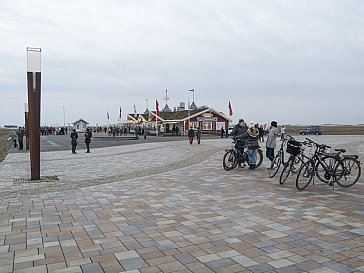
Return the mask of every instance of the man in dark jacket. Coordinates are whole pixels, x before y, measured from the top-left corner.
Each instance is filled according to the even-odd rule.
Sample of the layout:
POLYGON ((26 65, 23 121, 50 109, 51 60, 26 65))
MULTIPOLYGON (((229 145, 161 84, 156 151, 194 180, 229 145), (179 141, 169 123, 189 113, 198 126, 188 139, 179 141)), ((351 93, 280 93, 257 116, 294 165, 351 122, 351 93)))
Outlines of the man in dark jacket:
POLYGON ((195 134, 194 129, 192 128, 190 128, 188 132, 189 143, 192 145, 195 134))
POLYGON ((85 142, 87 150, 86 153, 90 153, 89 145, 90 145, 92 134, 91 130, 88 128, 87 127, 85 134, 85 142))
MULTIPOLYGON (((239 123, 235 125, 232 131, 231 136, 234 136, 232 137, 236 138, 237 144, 238 150, 239 148, 242 152, 244 150, 245 144, 245 133, 247 132, 247 128, 244 119, 239 119, 239 123)), ((238 166, 241 167, 245 167, 240 163, 242 162, 238 162, 238 166)))
POLYGON ((18 150, 23 150, 23 145, 24 131, 22 127, 19 127, 19 129, 16 133, 18 137, 18 140, 19 146, 18 150))
POLYGON ((198 127, 196 131, 196 136, 198 144, 200 144, 202 131, 200 131, 202 130, 198 127))
POLYGON ((232 131, 231 135, 238 139, 244 137, 242 136, 246 133, 247 129, 244 119, 239 119, 239 123, 235 125, 232 131))
POLYGON ((70 136, 71 139, 72 151, 73 154, 76 154, 76 149, 78 138, 78 132, 77 134, 76 129, 73 129, 73 130, 70 136))

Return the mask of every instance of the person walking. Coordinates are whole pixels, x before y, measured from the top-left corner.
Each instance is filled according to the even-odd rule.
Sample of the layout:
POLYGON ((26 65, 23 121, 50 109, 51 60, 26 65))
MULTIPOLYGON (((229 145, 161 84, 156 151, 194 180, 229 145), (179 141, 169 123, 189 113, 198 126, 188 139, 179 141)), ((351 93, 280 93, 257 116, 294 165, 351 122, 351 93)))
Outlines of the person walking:
POLYGON ((221 138, 224 138, 224 132, 225 134, 224 130, 224 129, 225 128, 221 127, 221 138))
POLYGON ((17 136, 15 132, 13 130, 10 134, 10 136, 13 142, 14 148, 18 148, 17 141, 17 136))
POLYGON ((264 142, 264 130, 262 125, 260 125, 258 131, 259 129, 259 138, 261 142, 264 142))
POLYGON ((273 161, 274 157, 274 150, 276 146, 276 140, 278 135, 277 122, 272 120, 270 129, 268 135, 268 137, 266 143, 266 157, 271 161, 273 161))
POLYGON ((282 142, 284 140, 285 136, 285 127, 283 124, 281 127, 281 138, 280 138, 282 142))
POLYGON ((135 128, 135 136, 138 141, 139 138, 139 128, 137 125, 135 128))
POLYGON ((254 123, 250 121, 249 126, 249 127, 244 135, 246 142, 249 164, 249 169, 254 170, 256 167, 256 155, 258 148, 260 148, 258 141, 259 137, 259 132, 254 123))
POLYGON ((19 146, 18 150, 23 150, 23 145, 24 131, 22 127, 19 127, 19 129, 16 133, 18 140, 19 146))
POLYGON ((77 134, 76 129, 73 129, 71 134, 70 134, 72 149, 72 154, 76 154, 76 148, 78 141, 78 132, 77 134))
POLYGON ((84 137, 85 135, 85 142, 87 150, 86 153, 90 153, 90 149, 89 146, 91 141, 92 133, 90 129, 91 128, 87 128, 84 137))
POLYGON ((147 137, 148 132, 146 128, 144 128, 144 139, 148 138, 147 137))
POLYGON ((198 144, 200 144, 201 139, 201 135, 202 133, 200 128, 198 127, 196 131, 196 136, 198 144))
POLYGON ((194 129, 192 128, 190 128, 188 132, 189 143, 192 145, 195 134, 194 129))

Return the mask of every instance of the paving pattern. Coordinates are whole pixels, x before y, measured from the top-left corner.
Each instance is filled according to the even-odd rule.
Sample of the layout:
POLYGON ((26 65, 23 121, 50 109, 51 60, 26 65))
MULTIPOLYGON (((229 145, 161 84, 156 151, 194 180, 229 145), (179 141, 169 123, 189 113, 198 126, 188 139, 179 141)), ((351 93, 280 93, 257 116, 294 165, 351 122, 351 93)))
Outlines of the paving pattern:
MULTIPOLYGON (((364 272, 364 206, 363 202, 364 184, 362 179, 353 188, 333 190, 326 185, 317 183, 301 193, 297 191, 292 179, 281 186, 276 178, 270 180, 267 175, 267 161, 256 171, 240 168, 227 172, 222 168, 221 161, 224 148, 229 146, 229 140, 204 140, 201 145, 188 145, 187 141, 166 143, 151 143, 93 150, 91 154, 72 155, 68 152, 42 153, 42 175, 58 175, 59 182, 14 183, 14 178, 28 176, 26 155, 12 154, 0 166, 1 190, 9 195, 0 195, 0 272, 171 272, 314 272, 364 272)), ((355 138, 335 139, 331 142, 359 153, 364 141, 355 138)), ((329 137, 325 142, 330 143, 329 137)))

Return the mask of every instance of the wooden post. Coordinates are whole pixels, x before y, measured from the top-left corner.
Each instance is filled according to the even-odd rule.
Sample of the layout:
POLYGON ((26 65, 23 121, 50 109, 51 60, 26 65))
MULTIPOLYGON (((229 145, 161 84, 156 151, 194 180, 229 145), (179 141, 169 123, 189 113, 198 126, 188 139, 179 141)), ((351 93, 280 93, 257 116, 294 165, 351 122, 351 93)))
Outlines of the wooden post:
POLYGON ((40 180, 40 122, 41 88, 40 56, 41 52, 41 48, 27 48, 27 67, 28 65, 27 73, 28 95, 28 105, 29 109, 28 118, 30 158, 31 180, 40 180))
POLYGON ((30 153, 31 175, 31 180, 40 180, 40 95, 41 91, 40 87, 41 79, 41 72, 27 72, 28 84, 28 98, 29 112, 28 116, 29 138, 30 153), (33 84, 35 79, 35 85, 33 84), (35 89, 32 88, 35 87, 35 89))

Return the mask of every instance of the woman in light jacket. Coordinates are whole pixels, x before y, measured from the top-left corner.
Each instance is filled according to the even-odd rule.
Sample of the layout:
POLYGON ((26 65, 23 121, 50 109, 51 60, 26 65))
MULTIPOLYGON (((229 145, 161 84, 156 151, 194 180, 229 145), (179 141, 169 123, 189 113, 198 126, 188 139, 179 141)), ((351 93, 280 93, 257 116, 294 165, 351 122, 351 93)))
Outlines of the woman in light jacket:
POLYGON ((277 123, 276 121, 272 121, 268 136, 268 138, 266 142, 266 157, 271 161, 273 161, 274 157, 274 150, 276 146, 276 141, 278 134, 277 123))

